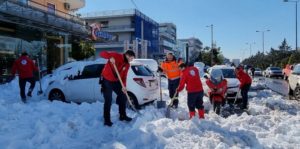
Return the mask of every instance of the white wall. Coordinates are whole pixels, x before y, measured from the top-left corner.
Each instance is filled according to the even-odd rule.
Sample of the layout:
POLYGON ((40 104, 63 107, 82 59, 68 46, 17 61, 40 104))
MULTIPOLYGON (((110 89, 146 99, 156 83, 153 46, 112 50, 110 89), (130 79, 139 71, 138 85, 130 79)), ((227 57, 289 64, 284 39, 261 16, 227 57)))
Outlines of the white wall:
POLYGON ((131 25, 131 18, 129 17, 125 17, 127 18, 112 18, 108 19, 109 23, 109 26, 124 25, 131 25))

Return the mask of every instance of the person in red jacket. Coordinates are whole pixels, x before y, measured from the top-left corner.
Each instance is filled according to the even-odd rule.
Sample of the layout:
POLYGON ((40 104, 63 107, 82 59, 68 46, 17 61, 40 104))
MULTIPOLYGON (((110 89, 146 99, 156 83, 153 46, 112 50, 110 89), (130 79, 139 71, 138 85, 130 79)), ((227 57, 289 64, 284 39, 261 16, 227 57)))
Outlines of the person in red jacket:
POLYGON ((179 65, 179 69, 182 71, 179 85, 177 89, 177 91, 178 93, 184 89, 184 88, 186 84, 186 89, 188 93, 188 104, 190 119, 194 117, 196 112, 194 108, 198 109, 198 115, 200 119, 204 119, 204 114, 203 97, 204 93, 203 92, 203 87, 200 78, 199 72, 197 68, 192 66, 187 67, 186 64, 183 63, 179 65))
POLYGON ((113 65, 115 64, 121 77, 123 83, 126 87, 126 81, 128 70, 130 66, 129 62, 130 62, 135 58, 135 54, 133 51, 129 50, 124 53, 125 54, 121 54, 114 52, 110 52, 104 51, 100 53, 100 56, 106 59, 108 59, 108 61, 104 67, 101 75, 103 79, 102 84, 103 93, 105 101, 104 102, 104 125, 108 126, 112 126, 113 124, 111 121, 110 117, 110 113, 112 100, 112 92, 114 91, 117 95, 119 107, 119 111, 120 117, 118 118, 122 121, 130 121, 133 119, 126 115, 126 104, 127 98, 125 94, 123 93, 127 92, 126 88, 122 88, 120 81, 119 81, 113 65))
POLYGON ((206 83, 209 88, 209 90, 208 95, 210 100, 213 105, 213 110, 217 113, 215 114, 220 114, 221 104, 226 101, 225 100, 227 89, 227 83, 226 79, 223 78, 222 72, 220 69, 216 69, 211 72, 210 78, 206 80, 206 83))
POLYGON ((35 80, 33 75, 33 71, 38 71, 38 68, 35 66, 33 61, 29 58, 27 53, 25 52, 23 52, 20 58, 17 59, 14 63, 12 69, 12 74, 14 77, 17 72, 19 75, 19 81, 20 95, 23 102, 26 103, 26 97, 25 92, 26 82, 30 82, 30 86, 27 96, 31 97, 32 96, 32 92, 35 86, 35 80))
POLYGON ((242 104, 241 108, 243 109, 247 109, 248 107, 248 92, 251 86, 252 80, 250 76, 246 73, 244 71, 242 67, 237 67, 235 73, 236 71, 236 75, 240 82, 240 87, 242 98, 242 104))

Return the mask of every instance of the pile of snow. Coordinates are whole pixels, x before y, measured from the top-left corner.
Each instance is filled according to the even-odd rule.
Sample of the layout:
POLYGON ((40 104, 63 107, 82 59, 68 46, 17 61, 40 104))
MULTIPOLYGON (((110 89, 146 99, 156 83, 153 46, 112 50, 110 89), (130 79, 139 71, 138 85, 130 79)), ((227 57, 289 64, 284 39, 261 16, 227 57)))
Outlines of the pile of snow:
MULTIPOLYGON (((118 105, 112 104, 111 116, 114 124, 111 128, 103 126, 103 102, 97 102, 92 104, 84 103, 79 105, 74 103, 68 104, 60 102, 50 102, 35 95, 30 99, 28 104, 24 104, 20 102, 17 80, 13 80, 10 84, 0 85, 0 148, 20 148, 24 149, 41 148, 70 148, 74 149, 91 148, 216 148, 220 149, 231 148, 300 148, 300 123, 299 102, 287 100, 281 96, 269 90, 261 90, 249 93, 251 94, 249 109, 250 115, 245 113, 240 116, 233 115, 225 119, 213 113, 208 99, 205 96, 204 101, 205 108, 209 111, 204 120, 200 120, 197 118, 190 120, 179 121, 175 116, 173 120, 165 118, 165 109, 158 109, 153 105, 149 105, 140 111, 142 114, 138 115, 132 111, 127 110, 129 116, 134 117, 133 121, 129 123, 118 121, 118 105)), ((180 103, 178 116, 187 119, 188 114, 186 93, 182 92, 179 96, 180 103)), ((163 99, 169 101, 166 80, 163 80, 163 99)))

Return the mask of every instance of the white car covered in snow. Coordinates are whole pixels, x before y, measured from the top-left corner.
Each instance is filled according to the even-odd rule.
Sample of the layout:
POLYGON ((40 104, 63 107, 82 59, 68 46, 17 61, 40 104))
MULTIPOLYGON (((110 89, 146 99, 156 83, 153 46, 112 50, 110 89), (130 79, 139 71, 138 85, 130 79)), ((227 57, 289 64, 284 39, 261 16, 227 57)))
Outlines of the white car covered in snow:
MULTIPOLYGON (((82 102, 87 102, 91 103, 99 100, 103 100, 103 96, 100 91, 101 87, 99 83, 99 77, 105 64, 108 61, 104 59, 100 59, 95 61, 81 61, 69 63, 60 67, 54 71, 50 78, 49 84, 46 90, 45 95, 50 101, 56 100, 81 103, 82 102)), ((130 63, 130 68, 128 72, 127 79, 127 87, 128 93, 132 101, 137 108, 140 105, 153 101, 159 98, 159 90, 158 83, 157 79, 150 69, 145 66, 141 63, 134 61, 130 63)))
MULTIPOLYGON (((223 76, 227 81, 228 88, 227 93, 227 99, 235 99, 236 95, 238 94, 239 90, 240 83, 236 76, 235 72, 235 68, 230 66, 222 65, 218 65, 211 67, 208 69, 208 73, 205 74, 206 77, 210 78, 210 74, 217 69, 221 69, 223 74, 223 76)), ((202 80, 203 82, 204 93, 207 95, 209 89, 204 80, 202 80)), ((239 97, 240 99, 240 96, 239 97)))
POLYGON ((288 76, 289 88, 289 95, 295 96, 294 97, 298 100, 300 100, 300 64, 296 64, 298 65, 295 65, 293 70, 292 71, 289 77, 288 76))

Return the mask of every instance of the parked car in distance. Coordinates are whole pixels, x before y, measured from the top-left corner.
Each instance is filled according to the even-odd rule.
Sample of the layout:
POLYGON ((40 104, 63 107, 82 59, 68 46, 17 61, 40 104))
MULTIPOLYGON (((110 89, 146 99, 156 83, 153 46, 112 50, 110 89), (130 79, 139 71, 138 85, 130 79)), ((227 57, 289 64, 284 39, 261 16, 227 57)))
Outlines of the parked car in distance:
MULTIPOLYGON (((227 87, 228 85, 227 94, 227 99, 232 101, 233 100, 234 100, 236 96, 239 91, 240 82, 239 81, 236 76, 235 72, 235 68, 230 66, 222 65, 216 65, 214 66, 209 68, 207 74, 205 74, 205 77, 210 78, 210 74, 217 69, 221 69, 223 74, 223 76, 227 81, 227 87)), ((209 88, 208 87, 204 80, 202 80, 203 84, 204 92, 207 96, 209 88)), ((240 99, 240 96, 239 97, 240 99)))
POLYGON ((268 78, 274 77, 278 77, 283 78, 283 73, 281 69, 282 68, 276 67, 268 67, 265 71, 265 77, 270 77, 268 78))
POLYGON ((290 75, 292 71, 294 66, 289 64, 287 64, 283 70, 284 79, 287 80, 288 80, 288 78, 290 75))
MULTIPOLYGON (((74 62, 64 65, 57 69, 54 73, 50 78, 49 84, 45 92, 45 96, 51 101, 56 100, 79 103, 84 102, 89 102, 89 103, 103 100, 103 96, 100 91, 102 86, 99 83, 99 77, 105 64, 106 64, 107 60, 101 59, 94 61, 82 61, 74 62)), ((159 98, 159 93, 158 82, 156 77, 150 69, 145 66, 141 63, 137 62, 131 62, 127 77, 127 88, 130 98, 137 108, 141 105, 155 100, 159 98)))
MULTIPOLYGON (((255 76, 262 76, 263 74, 262 70, 259 68, 255 68, 254 75, 255 76)), ((251 69, 248 69, 248 74, 252 76, 252 72, 251 69)))
POLYGON ((294 97, 298 100, 300 100, 300 64, 296 64, 298 65, 295 65, 293 70, 291 72, 290 76, 288 77, 289 91, 289 95, 295 96, 294 97))

